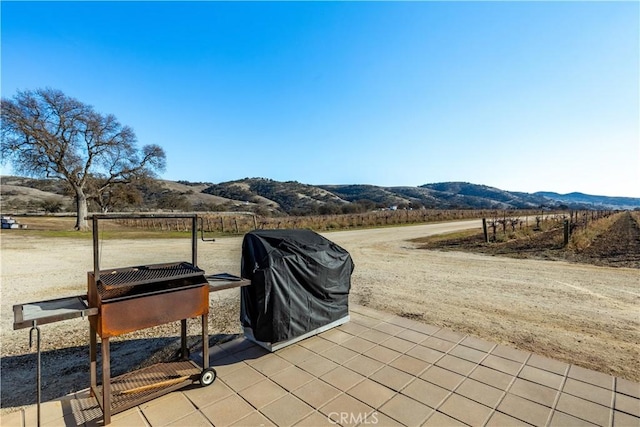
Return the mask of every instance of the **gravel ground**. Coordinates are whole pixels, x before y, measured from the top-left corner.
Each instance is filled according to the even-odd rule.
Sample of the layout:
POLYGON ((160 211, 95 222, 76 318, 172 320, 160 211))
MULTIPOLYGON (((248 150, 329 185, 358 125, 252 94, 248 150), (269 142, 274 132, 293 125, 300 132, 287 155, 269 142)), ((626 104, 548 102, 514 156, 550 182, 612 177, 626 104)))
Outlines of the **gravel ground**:
MULTIPOLYGON (((433 234, 480 226, 479 220, 448 223, 327 233, 327 237, 351 252, 356 266, 352 280, 351 301, 486 339, 632 380, 640 381, 640 286, 640 275, 637 269, 599 267, 561 262, 513 259, 474 254, 420 250, 407 240, 433 234)), ((2 412, 12 411, 21 406, 35 403, 35 355, 29 350, 28 329, 12 331, 12 305, 86 293, 86 271, 92 268, 92 242, 79 239, 45 239, 3 231, 1 238, 1 379, 2 412)), ((88 323, 80 319, 42 326, 43 376, 43 399, 48 400, 88 387, 88 323)), ((178 347, 179 323, 136 332, 112 341, 112 372, 114 376, 172 354, 178 347)), ((107 240, 103 241, 101 266, 107 268, 191 259, 188 239, 145 239, 141 240, 107 240)), ((241 237, 199 243, 199 266, 209 273, 226 272, 239 275, 241 237)), ((212 294, 209 321, 212 340, 225 339, 238 332, 239 294, 238 289, 212 294)), ((192 348, 198 349, 199 322, 193 320, 188 322, 192 348)))

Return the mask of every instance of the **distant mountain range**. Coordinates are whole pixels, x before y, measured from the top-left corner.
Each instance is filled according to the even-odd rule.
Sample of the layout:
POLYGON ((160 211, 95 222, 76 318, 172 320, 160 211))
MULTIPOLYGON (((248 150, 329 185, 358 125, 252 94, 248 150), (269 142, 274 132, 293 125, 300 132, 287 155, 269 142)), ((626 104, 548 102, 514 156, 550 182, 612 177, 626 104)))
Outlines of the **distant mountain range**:
MULTIPOLYGON (((113 210, 162 209, 208 211, 233 210, 254 211, 263 215, 276 214, 304 215, 315 214, 355 213, 376 209, 428 208, 433 209, 598 209, 640 209, 640 198, 595 196, 579 193, 561 194, 550 192, 530 193, 507 191, 488 186, 461 182, 448 182, 427 184, 416 187, 386 187, 370 185, 310 185, 292 181, 283 182, 262 178, 246 178, 217 184, 180 181, 155 180, 152 184, 139 188, 141 196, 135 206, 114 206, 113 210)), ((0 177, 2 210, 6 211, 47 200, 63 200, 68 204, 72 201, 61 182, 4 176, 0 177)))

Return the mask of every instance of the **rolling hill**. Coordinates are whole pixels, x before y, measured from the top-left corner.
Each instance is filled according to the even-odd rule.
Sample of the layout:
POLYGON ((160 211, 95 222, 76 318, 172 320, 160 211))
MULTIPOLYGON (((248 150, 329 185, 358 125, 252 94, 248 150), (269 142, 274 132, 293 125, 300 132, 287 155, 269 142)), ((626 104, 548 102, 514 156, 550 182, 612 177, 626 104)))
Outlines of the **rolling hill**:
MULTIPOLYGON (((310 185, 292 181, 282 182, 264 178, 246 178, 217 184, 180 181, 155 180, 137 188, 141 195, 136 206, 125 206, 119 210, 154 210, 158 209, 184 211, 252 211, 262 215, 298 215, 354 213, 378 209, 494 209, 568 208, 573 209, 640 209, 640 198, 594 196, 581 193, 560 194, 549 192, 528 193, 507 191, 492 187, 464 182, 449 182, 426 184, 416 187, 386 187, 370 185, 310 185)), ((64 183, 56 180, 43 180, 9 176, 1 176, 0 181, 1 208, 3 212, 13 212, 41 210, 44 204, 57 205, 62 210, 73 211, 73 200, 65 189, 64 183)))

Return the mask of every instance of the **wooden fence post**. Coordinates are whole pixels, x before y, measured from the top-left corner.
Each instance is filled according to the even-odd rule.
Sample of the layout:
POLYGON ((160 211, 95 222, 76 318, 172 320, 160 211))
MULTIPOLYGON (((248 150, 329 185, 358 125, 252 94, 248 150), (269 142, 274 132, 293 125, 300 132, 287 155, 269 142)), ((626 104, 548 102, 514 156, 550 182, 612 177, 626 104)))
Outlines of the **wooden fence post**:
POLYGON ((483 218, 482 220, 484 237, 485 243, 489 243, 489 237, 488 233, 487 224, 486 218, 483 218))

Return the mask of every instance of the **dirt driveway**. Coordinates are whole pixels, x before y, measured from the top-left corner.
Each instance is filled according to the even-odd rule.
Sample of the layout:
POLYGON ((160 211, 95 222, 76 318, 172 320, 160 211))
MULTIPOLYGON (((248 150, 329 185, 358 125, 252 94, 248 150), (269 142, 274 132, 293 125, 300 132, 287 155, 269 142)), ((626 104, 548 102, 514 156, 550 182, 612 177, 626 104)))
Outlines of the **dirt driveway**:
MULTIPOLYGON (((479 226, 479 220, 448 223, 326 233, 327 237, 350 251, 356 266, 353 277, 352 301, 532 352, 636 381, 640 381, 640 271, 636 269, 598 267, 560 262, 521 260, 463 253, 418 250, 408 239, 479 226)), ((3 232, 1 268, 2 400, 3 412, 33 402, 35 358, 28 348, 28 330, 12 331, 12 305, 82 293, 86 292, 86 272, 92 268, 91 241, 82 239, 40 239, 20 234, 3 232)), ((49 399, 88 387, 88 326, 85 321, 74 320, 43 326, 43 399, 49 399)), ((144 240, 106 240, 103 244, 102 266, 106 268, 190 259, 189 239, 148 239, 144 240)), ((160 349, 175 344, 180 329, 176 324, 128 334, 112 346, 113 371, 116 375, 142 363, 160 349)), ((199 265, 209 273, 225 272, 239 274, 241 238, 219 238, 215 243, 199 243, 199 265)), ((211 296, 210 332, 235 333, 239 331, 238 320, 239 292, 234 290, 211 296)), ((189 326, 197 336, 196 322, 189 326)))

